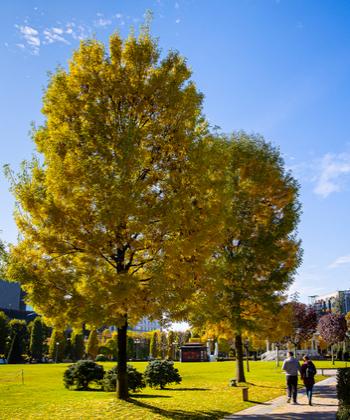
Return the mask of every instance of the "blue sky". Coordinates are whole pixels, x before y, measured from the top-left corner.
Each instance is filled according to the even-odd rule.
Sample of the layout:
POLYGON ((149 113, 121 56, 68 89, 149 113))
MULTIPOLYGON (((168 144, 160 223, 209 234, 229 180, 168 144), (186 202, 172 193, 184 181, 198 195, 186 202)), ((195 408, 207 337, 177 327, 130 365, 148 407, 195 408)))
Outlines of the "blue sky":
MULTIPOLYGON (((151 9, 154 15, 152 31, 159 40, 162 50, 177 49, 186 57, 193 71, 193 78, 205 96, 204 111, 211 124, 219 126, 225 132, 243 129, 248 132, 259 133, 281 149, 287 165, 301 184, 301 197, 303 212, 299 232, 304 247, 304 261, 290 292, 298 290, 304 302, 311 295, 350 288, 350 246, 349 206, 350 176, 350 5, 349 1, 283 0, 179 0, 175 1, 107 0, 80 0, 55 2, 27 0, 11 0, 0 5, 2 21, 0 50, 2 61, 0 68, 1 93, 0 110, 0 164, 10 163, 15 170, 22 160, 30 158, 34 150, 29 134, 31 122, 41 123, 41 96, 47 82, 47 71, 53 71, 60 64, 64 66, 81 39, 94 35, 105 43, 113 31, 117 30, 125 37, 132 25, 138 27, 146 10, 151 9)), ((0 179, 0 221, 1 237, 7 242, 16 242, 16 228, 12 220, 13 200, 8 190, 9 185, 1 172, 0 179)))

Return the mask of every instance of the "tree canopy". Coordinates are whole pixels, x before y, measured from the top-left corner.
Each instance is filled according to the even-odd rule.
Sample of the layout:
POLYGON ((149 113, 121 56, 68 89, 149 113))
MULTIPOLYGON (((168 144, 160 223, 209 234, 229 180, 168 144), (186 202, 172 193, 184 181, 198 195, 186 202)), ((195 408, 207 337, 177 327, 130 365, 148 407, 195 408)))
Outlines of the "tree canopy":
MULTIPOLYGON (((84 322, 91 326, 118 325, 120 378, 126 375, 126 334, 128 322, 135 323, 144 315, 160 316, 162 311, 173 308, 192 294, 196 287, 197 274, 210 251, 210 245, 218 233, 213 220, 217 219, 221 208, 216 198, 219 181, 209 170, 215 166, 215 154, 209 157, 212 144, 202 112, 202 96, 190 79, 191 73, 184 59, 177 52, 171 52, 162 59, 156 42, 145 27, 138 36, 130 35, 124 42, 117 33, 111 36, 108 55, 103 44, 95 40, 83 41, 70 61, 68 70, 60 68, 52 75, 43 100, 44 124, 33 131, 33 137, 39 156, 24 164, 22 172, 13 178, 12 189, 18 204, 15 218, 23 239, 12 249, 8 277, 20 281, 36 311, 57 324, 79 326, 84 322)), ((120 398, 127 398, 127 384, 123 384, 120 398)))
POLYGON ((322 337, 328 344, 332 345, 338 342, 343 341, 346 336, 347 329, 347 325, 346 320, 344 315, 330 313, 321 317, 318 323, 317 327, 318 331, 322 337))
POLYGON ((291 283, 293 275, 301 260, 300 244, 295 235, 300 211, 300 205, 298 199, 298 184, 284 168, 284 163, 278 150, 259 137, 239 133, 223 141, 223 175, 225 179, 225 215, 218 227, 224 234, 224 239, 216 249, 208 263, 206 288, 199 290, 193 306, 194 310, 193 323, 201 325, 208 323, 219 323, 235 332, 238 367, 238 381, 244 381, 242 358, 242 334, 246 331, 252 331, 259 327, 259 314, 265 311, 271 311, 279 306, 283 293, 291 283))

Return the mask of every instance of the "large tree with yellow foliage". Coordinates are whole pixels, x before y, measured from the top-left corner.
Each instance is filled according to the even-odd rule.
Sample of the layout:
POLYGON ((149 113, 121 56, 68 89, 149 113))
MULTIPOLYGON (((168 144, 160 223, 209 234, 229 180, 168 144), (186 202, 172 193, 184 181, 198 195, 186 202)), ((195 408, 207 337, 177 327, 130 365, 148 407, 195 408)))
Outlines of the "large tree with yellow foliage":
POLYGON ((144 27, 139 36, 131 35, 124 41, 116 33, 110 37, 109 55, 102 43, 95 40, 83 41, 71 59, 67 70, 60 68, 52 75, 43 100, 44 125, 34 130, 33 137, 39 156, 23 166, 22 172, 13 178, 13 191, 19 206, 15 215, 22 239, 11 251, 11 261, 8 276, 21 282, 34 308, 55 323, 64 322, 80 327, 83 321, 92 328, 104 325, 116 325, 118 329, 118 398, 127 399, 126 351, 128 323, 135 324, 144 314, 160 318, 164 310, 171 310, 191 296, 200 278, 201 262, 206 258, 217 235, 214 220, 219 218, 218 179, 209 170, 215 163, 216 153, 209 154, 212 144, 201 110, 202 96, 190 79, 191 73, 184 59, 177 52, 171 52, 161 60, 158 45, 144 27))
POLYGON ((193 304, 193 315, 192 322, 196 325, 215 324, 224 329, 229 329, 234 333, 237 359, 237 369, 236 376, 238 381, 244 382, 242 334, 258 329, 262 318, 280 304, 282 295, 290 284, 294 273, 300 262, 300 245, 295 235, 300 209, 297 183, 285 169, 279 151, 259 137, 240 133, 222 141, 222 165, 226 182, 224 194, 226 198, 225 214, 218 228, 224 233, 224 240, 217 248, 208 263, 207 278, 204 289, 199 290, 193 304))

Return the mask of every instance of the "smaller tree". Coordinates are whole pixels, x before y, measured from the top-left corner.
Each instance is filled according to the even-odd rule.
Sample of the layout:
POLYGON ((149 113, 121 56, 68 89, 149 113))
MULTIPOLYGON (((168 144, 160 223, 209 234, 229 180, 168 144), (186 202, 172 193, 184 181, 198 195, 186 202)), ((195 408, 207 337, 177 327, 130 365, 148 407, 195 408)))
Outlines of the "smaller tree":
POLYGON ((9 333, 9 328, 8 324, 9 320, 5 313, 2 311, 0 311, 0 355, 5 355, 7 352, 7 341, 9 333))
POLYGON ((97 332, 94 328, 93 330, 91 330, 89 335, 86 348, 86 352, 89 358, 94 360, 98 353, 99 349, 99 342, 97 332))
POLYGON ((154 332, 151 337, 150 344, 150 355, 152 359, 156 359, 158 357, 159 351, 159 335, 157 331, 154 331, 154 332))
POLYGON ((117 360, 118 356, 118 348, 117 333, 113 333, 111 338, 109 338, 106 342, 104 346, 108 351, 108 355, 112 357, 113 360, 117 360))
POLYGON ((88 360, 81 360, 73 365, 70 365, 64 373, 64 384, 66 388, 74 387, 78 390, 88 390, 90 383, 94 382, 99 385, 100 385, 104 375, 104 367, 92 361, 88 360))
POLYGON ((291 336, 288 337, 289 341, 293 343, 296 349, 300 343, 311 339, 317 328, 317 315, 315 310, 312 306, 301 303, 296 301, 293 301, 287 304, 291 309, 291 317, 293 329, 291 336))
POLYGON ((62 362, 65 356, 66 344, 66 338, 64 332, 56 329, 54 328, 51 335, 49 342, 49 350, 48 354, 49 358, 55 362, 62 362))
POLYGON ((167 358, 173 360, 175 359, 175 339, 175 335, 174 331, 170 330, 168 333, 167 340, 167 358))
POLYGON ((10 330, 9 341, 9 350, 7 359, 9 363, 19 363, 23 362, 23 354, 24 354, 28 337, 27 326, 25 321, 16 319, 12 319, 8 324, 10 330))
POLYGON ((160 353, 161 359, 165 359, 167 351, 168 340, 167 339, 167 335, 165 331, 162 331, 160 334, 160 353))
POLYGON ((127 352, 128 358, 129 360, 135 358, 135 347, 134 338, 129 336, 127 338, 127 352))
POLYGON ((146 383, 151 387, 160 387, 160 389, 164 389, 166 385, 171 383, 175 383, 179 384, 182 380, 177 368, 174 368, 174 362, 167 360, 152 360, 146 368, 144 375, 146 383))
POLYGON ((44 336, 43 325, 42 321, 40 317, 36 317, 33 322, 31 330, 30 343, 29 348, 30 354, 33 359, 37 361, 41 361, 43 356, 44 342, 44 336))
POLYGON ((330 313, 321 317, 318 323, 317 329, 320 334, 327 344, 331 346, 332 360, 332 364, 334 364, 334 344, 335 344, 344 340, 346 336, 347 329, 347 325, 346 320, 344 315, 330 313))
POLYGON ((74 361, 77 361, 83 359, 85 351, 85 346, 83 333, 74 331, 71 338, 72 348, 72 357, 74 361))

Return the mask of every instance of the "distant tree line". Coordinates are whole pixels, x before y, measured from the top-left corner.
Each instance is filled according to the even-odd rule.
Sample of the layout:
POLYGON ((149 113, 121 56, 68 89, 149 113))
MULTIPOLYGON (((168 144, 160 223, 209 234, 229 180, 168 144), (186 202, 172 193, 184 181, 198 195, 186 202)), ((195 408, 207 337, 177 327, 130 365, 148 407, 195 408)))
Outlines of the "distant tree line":
MULTIPOLYGON (((39 316, 29 323, 23 320, 14 319, 10 320, 4 312, 0 311, 0 359, 6 359, 8 363, 41 362, 46 361, 61 362, 65 360, 76 361, 83 359, 118 360, 117 332, 111 332, 108 328, 94 329, 90 331, 62 330, 48 327, 39 316)), ((179 347, 190 340, 191 335, 190 331, 183 332, 179 331, 168 331, 136 332, 130 331, 128 337, 127 350, 128 360, 135 360, 162 359, 179 360, 179 347)))

